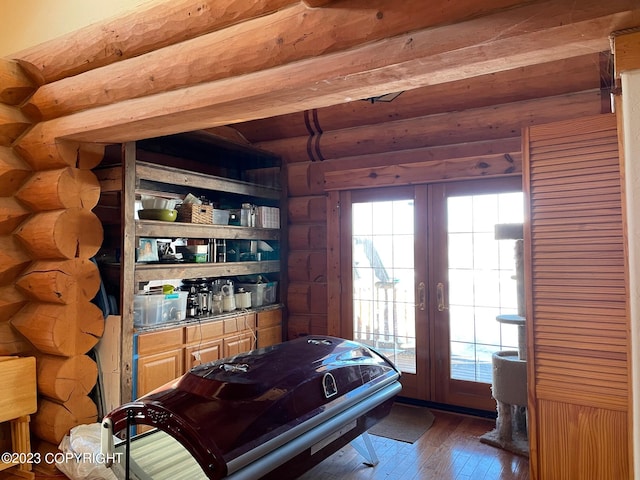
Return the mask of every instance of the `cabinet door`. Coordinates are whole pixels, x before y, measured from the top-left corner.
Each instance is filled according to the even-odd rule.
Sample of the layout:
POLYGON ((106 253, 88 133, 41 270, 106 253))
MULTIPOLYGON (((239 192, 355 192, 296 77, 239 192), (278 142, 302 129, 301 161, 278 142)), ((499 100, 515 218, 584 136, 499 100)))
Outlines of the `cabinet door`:
POLYGON ((255 329, 256 325, 256 317, 255 313, 248 313, 241 315, 235 315, 231 318, 224 320, 224 334, 227 335, 251 330, 255 329))
POLYGON ((223 347, 223 343, 222 339, 212 341, 199 345, 195 345, 185 348, 185 366, 187 371, 196 366, 209 362, 219 360, 221 357, 223 347))
POLYGON ((257 332, 257 338, 258 348, 266 347, 283 342, 282 341, 282 329, 280 325, 259 329, 257 332))
POLYGON ((276 344, 282 342, 282 329, 281 325, 282 317, 282 309, 275 309, 258 312, 257 317, 257 339, 259 348, 276 344))
POLYGON ((254 337, 252 332, 245 332, 238 335, 234 335, 225 337, 223 342, 224 354, 224 358, 236 355, 240 353, 248 352, 254 348, 254 337))
POLYGON ((182 348, 151 355, 139 356, 137 363, 138 370, 137 377, 137 390, 136 395, 139 397, 169 382, 182 375, 184 371, 183 352, 182 348))

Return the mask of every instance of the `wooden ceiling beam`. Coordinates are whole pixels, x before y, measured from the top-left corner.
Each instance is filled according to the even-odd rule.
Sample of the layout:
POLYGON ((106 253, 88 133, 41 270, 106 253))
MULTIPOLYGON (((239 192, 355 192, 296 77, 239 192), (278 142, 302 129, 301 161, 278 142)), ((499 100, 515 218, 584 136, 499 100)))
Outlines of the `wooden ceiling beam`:
POLYGON ((48 83, 129 58, 137 56, 257 17, 271 13, 292 4, 298 3, 298 0, 166 0, 162 2, 155 2, 145 9, 137 9, 117 17, 93 24, 42 44, 18 52, 12 56, 18 59, 35 80, 41 84, 48 83))
POLYGON ((528 5, 458 24, 429 29, 375 42, 347 51, 324 55, 257 72, 123 101, 86 110, 39 124, 25 135, 23 142, 51 141, 56 136, 72 138, 79 141, 120 142, 241 122, 315 108, 319 108, 386 93, 417 88, 607 50, 609 32, 638 24, 638 10, 626 10, 630 2, 622 0, 585 0, 578 11, 572 2, 556 0, 528 5))
MULTIPOLYGON (((423 0, 403 0, 402 8, 396 7, 397 0, 378 0, 365 8, 356 8, 362 0, 341 1, 341 9, 308 9, 302 3, 253 19, 145 54, 60 80, 41 87, 25 106, 25 111, 35 120, 46 120, 131 98, 160 93, 183 87, 251 73, 298 61, 349 49, 365 43, 457 20, 468 16, 467 7, 478 0, 459 1, 455 7, 438 9, 424 8, 423 0)), ((485 0, 481 13, 485 14, 515 4, 516 0, 485 0)), ((431 41, 437 44, 439 39, 433 34, 431 41)), ((449 3, 444 0, 437 0, 438 4, 449 3)), ((66 55, 73 56, 74 52, 67 50, 66 55)))
POLYGON ((619 79, 621 73, 631 70, 640 69, 640 27, 630 32, 622 32, 613 36, 613 45, 615 65, 615 76, 619 79))
POLYGON ((256 147, 276 154, 288 163, 322 160, 423 148, 439 145, 454 144, 520 136, 523 127, 571 118, 601 114, 600 91, 596 90, 545 98, 530 100, 467 110, 419 117, 377 124, 332 131, 317 135, 310 140, 309 135, 266 142, 255 143, 256 147))
POLYGON ((373 103, 361 100, 332 106, 310 112, 297 112, 287 115, 262 119, 234 126, 252 143, 308 135, 308 128, 305 122, 305 116, 312 116, 316 123, 316 130, 320 129, 326 134, 331 131, 422 116, 458 111, 543 97, 548 97, 598 88, 601 80, 599 67, 600 54, 592 54, 559 61, 528 66, 473 78, 424 87, 404 92, 390 103, 379 102, 373 103))

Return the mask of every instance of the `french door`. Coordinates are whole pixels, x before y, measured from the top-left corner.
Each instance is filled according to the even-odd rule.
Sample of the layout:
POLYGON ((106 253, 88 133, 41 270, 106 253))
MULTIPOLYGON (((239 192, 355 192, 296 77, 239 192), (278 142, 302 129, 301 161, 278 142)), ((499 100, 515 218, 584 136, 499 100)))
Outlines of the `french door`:
POLYGON ((392 360, 402 372, 403 396, 462 407, 487 410, 495 409, 490 390, 493 352, 503 350, 518 350, 517 327, 496 321, 498 315, 518 313, 515 274, 515 240, 495 240, 495 224, 522 223, 523 208, 520 178, 506 178, 346 192, 340 200, 343 207, 342 231, 348 231, 351 242, 343 247, 342 277, 350 284, 351 299, 343 303, 344 334, 372 346, 392 360))

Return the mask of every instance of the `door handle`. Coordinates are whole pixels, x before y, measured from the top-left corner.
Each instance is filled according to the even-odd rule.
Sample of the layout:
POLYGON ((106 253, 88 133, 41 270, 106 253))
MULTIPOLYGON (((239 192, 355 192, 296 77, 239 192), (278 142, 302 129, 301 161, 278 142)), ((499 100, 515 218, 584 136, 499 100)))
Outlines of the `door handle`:
POLYGON ((448 308, 445 303, 445 298, 444 285, 442 282, 438 282, 436 288, 436 292, 437 308, 439 312, 442 312, 448 309, 448 308))
POLYGON ((419 310, 424 311, 426 307, 426 295, 425 284, 424 282, 420 282, 418 286, 418 298, 419 304, 418 306, 419 310))

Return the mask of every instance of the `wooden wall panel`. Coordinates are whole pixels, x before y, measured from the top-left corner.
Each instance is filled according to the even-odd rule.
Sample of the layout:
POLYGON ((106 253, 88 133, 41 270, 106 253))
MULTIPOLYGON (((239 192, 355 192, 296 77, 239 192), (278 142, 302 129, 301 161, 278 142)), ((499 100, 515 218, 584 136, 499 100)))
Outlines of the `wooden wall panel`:
POLYGON ((629 478, 627 425, 629 404, 629 346, 622 207, 621 181, 615 116, 603 115, 531 128, 525 134, 525 184, 529 190, 528 260, 527 334, 529 339, 529 370, 532 416, 531 436, 532 449, 539 452, 532 469, 535 478, 614 480, 629 478))
POLYGON ((614 431, 625 432, 627 428, 627 415, 623 412, 543 400, 539 404, 539 408, 544 414, 540 423, 540 437, 544 441, 538 461, 542 467, 539 478, 544 479, 573 479, 578 480, 595 479, 629 479, 629 472, 626 467, 628 460, 628 451, 624 435, 603 440, 602 431, 614 431), (575 462, 566 462, 570 458, 574 458, 575 462), (557 435, 560 430, 564 435, 557 435))

